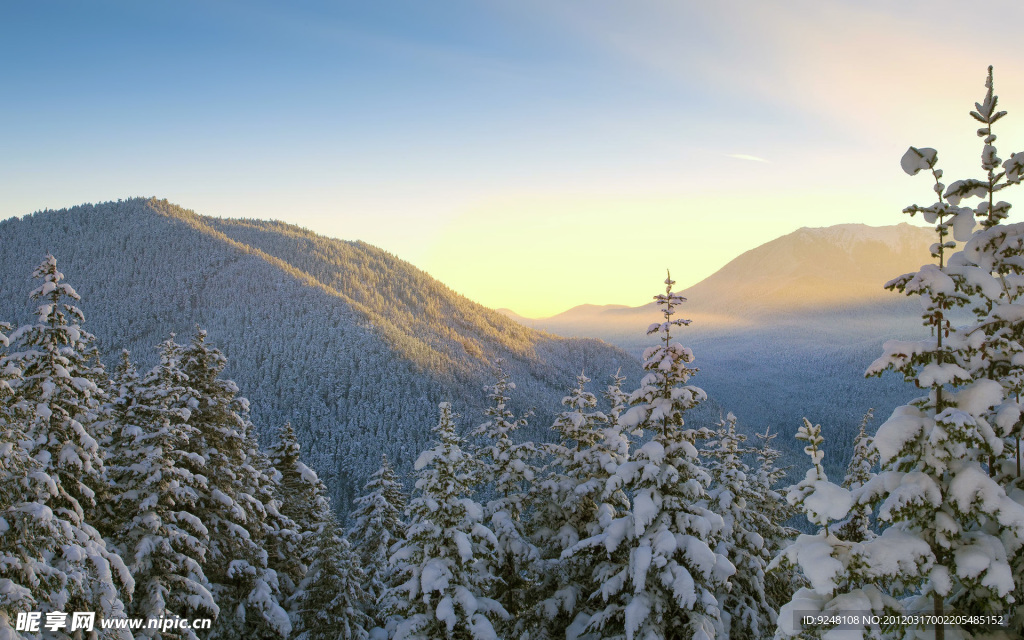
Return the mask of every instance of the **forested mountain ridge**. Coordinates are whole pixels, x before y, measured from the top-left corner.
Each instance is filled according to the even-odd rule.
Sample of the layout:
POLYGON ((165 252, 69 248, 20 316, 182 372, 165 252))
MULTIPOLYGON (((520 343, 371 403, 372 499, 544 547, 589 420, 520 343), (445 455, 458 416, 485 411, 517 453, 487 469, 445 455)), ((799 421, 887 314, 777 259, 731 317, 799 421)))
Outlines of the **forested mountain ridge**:
MULTIPOLYGON (((375 468, 382 451, 406 469, 426 443, 439 401, 448 401, 473 425, 486 401, 481 388, 493 380, 493 361, 500 357, 518 386, 513 406, 556 407, 582 369, 598 381, 620 369, 633 380, 639 380, 639 363, 618 349, 592 339, 564 339, 528 329, 457 294, 413 266, 365 243, 329 239, 279 222, 213 219, 156 199, 133 199, 56 211, 45 211, 0 223, 0 318, 17 323, 28 319, 32 267, 49 251, 81 296, 87 328, 98 336, 107 363, 113 362, 112 353, 127 347, 142 365, 156 362, 155 346, 171 332, 189 336, 197 324, 208 330, 210 342, 224 350, 229 363, 226 373, 252 401, 252 419, 264 433, 291 420, 311 464, 326 480, 339 510, 347 511, 354 491, 375 468)), ((549 438, 551 419, 542 408, 526 436, 549 438)))

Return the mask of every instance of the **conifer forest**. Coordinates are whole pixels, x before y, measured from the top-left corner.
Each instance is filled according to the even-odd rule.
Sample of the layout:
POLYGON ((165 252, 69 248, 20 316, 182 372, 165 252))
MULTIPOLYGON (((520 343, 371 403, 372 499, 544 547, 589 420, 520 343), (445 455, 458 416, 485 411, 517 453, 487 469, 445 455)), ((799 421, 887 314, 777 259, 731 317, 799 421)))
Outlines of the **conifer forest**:
MULTIPOLYGON (((918 301, 922 340, 889 339, 863 375, 895 381, 911 399, 885 415, 868 414, 841 447, 828 421, 805 419, 784 429, 744 422, 701 387, 697 353, 687 345, 687 303, 670 275, 652 287, 659 320, 647 329, 641 362, 598 340, 564 339, 532 331, 426 282, 401 289, 393 257, 361 244, 320 244, 309 232, 258 221, 208 220, 155 200, 36 214, 0 225, 0 237, 43 238, 0 248, 20 260, 34 256, 35 271, 0 284, 4 309, 27 308, 0 322, 0 640, 114 638, 129 640, 711 640, 1024 639, 1024 482, 1021 478, 1024 372, 1024 223, 1013 222, 1004 195, 1024 181, 1024 152, 1000 154, 995 143, 1002 118, 990 67, 983 96, 970 113, 981 146, 980 178, 947 178, 935 148, 909 147, 900 163, 904 173, 928 181, 929 203, 902 209, 930 233, 930 263, 877 284, 918 301), (130 266, 122 298, 94 302, 64 271, 63 245, 78 269, 88 268, 81 249, 102 210, 120 215, 118 227, 160 219, 183 264, 211 260, 210 274, 235 270, 246 277, 204 277, 202 287, 130 266), (258 310, 242 305, 235 316, 209 315, 208 325, 155 335, 180 308, 196 307, 205 294, 227 307, 239 280, 267 299, 294 302, 294 325, 262 327, 258 310), (337 355, 348 373, 282 364, 299 344, 315 363, 337 355), (137 305, 139 291, 163 287, 183 298, 162 308, 137 305), (244 266, 259 262, 302 281, 301 297, 284 298, 284 278, 244 266), (335 291, 348 291, 349 317, 316 316, 335 291), (434 296, 417 318, 399 317, 392 307, 415 296, 434 296), (326 255, 345 273, 347 255, 377 266, 331 280, 326 255), (90 628, 71 628, 74 611, 96 614, 90 628), (98 340, 90 327, 111 327, 117 313, 130 318, 98 340), (244 259, 203 250, 214 238, 244 259), (216 336, 244 343, 225 356, 216 336), (133 627, 118 620, 161 620, 160 626, 133 627), (202 228, 201 242, 174 234, 202 228), (48 237, 53 224, 69 224, 63 233, 48 237), (258 390, 251 405, 241 390, 258 390)), ((122 273, 112 258, 98 280, 122 273)))

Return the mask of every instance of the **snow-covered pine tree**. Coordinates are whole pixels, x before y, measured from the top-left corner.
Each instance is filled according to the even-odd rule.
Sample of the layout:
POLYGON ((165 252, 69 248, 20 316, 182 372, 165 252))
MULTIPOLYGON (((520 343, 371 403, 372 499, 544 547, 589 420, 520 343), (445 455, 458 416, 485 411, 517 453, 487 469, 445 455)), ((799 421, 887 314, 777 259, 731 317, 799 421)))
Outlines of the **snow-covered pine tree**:
POLYGON ((102 378, 101 365, 88 357, 95 339, 80 327, 85 315, 72 303, 80 298, 58 270, 53 256, 48 255, 32 275, 42 282, 29 296, 39 302, 36 322, 16 329, 10 336, 17 349, 0 362, 0 371, 20 371, 7 404, 18 412, 9 434, 19 440, 9 444, 12 460, 23 456, 14 450, 20 446, 29 457, 29 476, 16 482, 21 499, 13 502, 16 525, 8 520, 8 538, 23 560, 10 574, 32 586, 37 568, 47 576, 46 585, 32 591, 38 611, 94 611, 100 619, 124 616, 122 596, 129 597, 135 584, 121 557, 105 543, 95 526, 86 520, 86 512, 96 510, 95 493, 105 491, 102 459, 94 428, 106 396, 94 380, 102 378))
POLYGON ((628 410, 629 400, 629 394, 623 390, 622 386, 627 378, 621 374, 621 370, 611 375, 611 383, 606 386, 602 396, 607 402, 609 406, 607 415, 611 424, 617 425, 621 433, 622 427, 620 419, 624 412, 628 410))
POLYGON ((892 637, 880 625, 869 622, 868 615, 884 616, 899 612, 899 603, 876 585, 897 579, 902 572, 915 576, 930 566, 931 554, 927 544, 914 536, 906 536, 893 529, 883 544, 860 543, 841 539, 836 534, 837 527, 829 525, 846 518, 855 500, 850 491, 829 481, 822 464, 824 452, 820 425, 813 425, 805 418, 795 437, 806 443, 804 450, 811 458, 812 465, 801 482, 790 487, 787 498, 790 503, 804 512, 810 524, 820 530, 815 534, 800 534, 769 564, 769 572, 787 566, 794 569, 801 586, 779 612, 776 640, 794 639, 807 640, 830 637, 840 637, 850 640, 879 640, 892 637), (835 631, 828 625, 802 625, 803 616, 849 615, 864 624, 835 631))
POLYGON ((366 577, 359 565, 358 556, 352 551, 332 513, 327 513, 327 518, 309 543, 314 553, 306 578, 301 584, 295 600, 296 619, 294 640, 366 640, 369 636, 367 629, 372 625, 372 620, 364 611, 370 594, 364 588, 366 577))
MULTIPOLYGON (((763 538, 769 557, 773 558, 796 537, 798 531, 784 524, 797 514, 796 508, 789 504, 785 496, 779 490, 779 483, 785 478, 787 469, 776 465, 782 453, 771 444, 778 435, 767 428, 764 433, 754 433, 760 444, 753 450, 757 466, 752 475, 754 490, 751 508, 764 516, 763 527, 759 532, 763 538)), ((765 581, 766 599, 772 610, 777 611, 790 600, 795 589, 791 567, 784 566, 767 573, 765 581)))
POLYGON ((316 547, 317 536, 325 525, 334 520, 326 488, 315 472, 301 461, 301 447, 289 422, 278 430, 278 441, 267 452, 266 459, 270 466, 271 477, 263 481, 273 489, 273 495, 264 496, 264 502, 278 506, 267 511, 271 521, 271 530, 267 544, 270 565, 277 572, 282 598, 289 604, 294 616, 294 601, 318 551, 316 547))
POLYGON ((482 506, 469 497, 472 479, 470 461, 456 433, 450 405, 441 402, 439 423, 433 428, 437 439, 433 447, 420 455, 414 465, 416 472, 415 495, 409 506, 405 540, 397 544, 391 559, 396 571, 396 585, 385 592, 383 599, 389 618, 389 631, 393 640, 497 640, 496 625, 509 616, 498 602, 485 595, 492 590, 497 579, 490 570, 489 560, 494 557, 497 539, 484 523, 482 506))
POLYGON ((724 524, 716 551, 727 558, 736 568, 736 573, 718 596, 727 637, 731 640, 756 640, 766 636, 767 631, 775 626, 776 613, 766 599, 766 568, 771 557, 760 532, 768 530, 771 525, 765 514, 757 510, 758 489, 750 469, 742 458, 746 452, 741 446, 747 437, 737 432, 735 416, 730 413, 719 424, 714 438, 701 453, 708 459, 711 483, 708 489, 708 509, 722 517, 724 524))
POLYGON ((200 516, 210 534, 210 550, 203 568, 221 611, 210 638, 285 638, 292 629, 289 616, 282 607, 277 575, 268 565, 268 555, 264 546, 272 530, 261 482, 266 482, 252 427, 247 418, 248 401, 237 396, 238 388, 232 381, 219 379, 227 361, 219 351, 206 345, 206 331, 198 329, 191 343, 180 351, 180 365, 189 380, 183 403, 190 411, 189 423, 196 429, 195 437, 190 439, 190 452, 203 457, 207 488, 200 497, 200 516))
MULTIPOLYGON (((401 485, 386 456, 382 454, 380 467, 365 485, 363 495, 355 500, 356 509, 350 516, 354 523, 348 537, 356 551, 359 563, 366 576, 367 605, 376 615, 381 610, 375 606, 385 589, 392 587, 392 568, 389 560, 391 546, 405 537, 405 525, 402 515, 406 506, 406 499, 401 485)), ((383 628, 386 621, 381 614, 374 622, 383 628)))
POLYGON ((304 537, 298 524, 285 513, 280 483, 281 475, 272 465, 268 457, 259 447, 255 429, 250 429, 247 436, 249 450, 253 452, 253 458, 257 479, 254 496, 257 502, 261 504, 266 517, 265 523, 266 535, 261 545, 267 554, 267 567, 276 575, 278 587, 277 601, 287 610, 298 594, 298 590, 308 569, 310 558, 304 557, 310 549, 304 548, 304 537))
POLYGON ((631 395, 632 408, 620 419, 626 428, 648 430, 655 435, 615 472, 634 497, 631 510, 624 516, 602 522, 602 532, 581 542, 570 553, 589 547, 605 550, 604 559, 595 567, 594 580, 601 588, 591 597, 598 609, 585 628, 600 638, 691 638, 702 640, 723 637, 720 604, 716 597, 736 570, 726 558, 714 551, 724 520, 700 505, 707 498, 706 486, 710 479, 700 462, 695 444, 698 431, 684 428, 683 413, 707 397, 704 391, 686 383, 694 373, 692 352, 672 340, 671 329, 690 322, 672 317, 684 298, 672 292, 673 279, 666 278, 666 293, 654 296, 665 320, 648 328, 648 334, 658 334, 661 343, 644 351, 644 376, 640 388, 631 395))
POLYGON ((85 353, 92 350, 95 338, 81 328, 85 316, 72 302, 81 299, 58 270, 54 257, 48 254, 32 275, 42 282, 29 296, 39 302, 36 323, 20 327, 10 336, 20 349, 9 356, 23 372, 17 391, 18 399, 34 409, 27 418, 25 432, 33 442, 33 453, 48 472, 56 473, 62 485, 61 505, 52 505, 70 511, 92 510, 96 505, 95 496, 103 484, 101 455, 95 433, 96 419, 106 398, 102 389, 94 382, 101 375, 85 353))
POLYGON ((11 325, 0 321, 0 575, 5 576, 0 579, 0 640, 15 640, 14 630, 17 613, 35 610, 35 599, 29 586, 50 590, 55 581, 36 567, 43 562, 38 551, 23 552, 33 546, 29 540, 14 538, 19 529, 24 530, 31 526, 30 522, 19 523, 19 520, 28 520, 31 514, 24 512, 26 497, 35 498, 28 502, 34 503, 45 495, 45 489, 36 481, 32 482, 33 461, 21 444, 25 439, 18 408, 13 403, 14 393, 11 383, 17 384, 21 371, 5 357, 11 325), (44 579, 33 584, 30 577, 33 573, 44 579))
POLYGON ((559 442, 541 446, 550 456, 550 472, 532 486, 536 509, 530 523, 531 538, 542 554, 535 570, 536 582, 530 593, 530 607, 519 628, 519 636, 533 639, 564 638, 566 630, 578 616, 592 613, 587 597, 598 587, 592 583, 592 560, 583 553, 563 557, 563 553, 581 541, 600 533, 600 520, 623 515, 628 506, 628 499, 617 485, 609 486, 609 480, 626 457, 628 445, 616 421, 610 422, 608 416, 596 410, 597 398, 584 387, 591 380, 581 373, 577 378, 577 387, 561 401, 567 410, 559 414, 552 428, 559 433, 559 442))
MULTIPOLYGON (((1014 280, 999 272, 996 262, 983 257, 1010 206, 1005 202, 994 203, 993 194, 1011 182, 998 184, 1005 176, 1017 175, 1013 159, 1004 163, 1005 172, 1000 172, 991 126, 1006 114, 997 110, 990 67, 984 102, 976 104, 972 116, 984 125, 977 134, 984 139, 982 166, 988 175, 986 180, 958 180, 945 188, 935 149, 911 147, 902 158, 902 169, 912 176, 923 170, 931 171, 937 202, 924 208, 915 204, 903 210, 910 215, 921 213, 927 222, 935 224, 938 242, 931 247, 937 262, 891 281, 886 287, 922 297, 924 324, 932 329, 932 338, 916 342, 888 341, 883 354, 866 372, 877 376, 887 370, 898 371, 929 394, 897 409, 876 433, 873 446, 880 456, 881 472, 861 490, 858 500, 880 505, 879 520, 928 544, 935 561, 928 573, 906 581, 919 591, 932 613, 941 615, 951 607, 978 613, 1003 613, 1014 599, 1015 586, 1008 558, 1019 553, 1024 536, 1024 507, 1008 497, 1003 486, 989 476, 1020 414, 1020 406, 1005 397, 1014 385, 991 373, 1007 368, 998 362, 1012 354, 1000 348, 1000 319, 1021 318, 1019 312, 983 301, 1003 301, 1000 290, 1014 280), (954 328, 949 319, 950 309, 976 304, 980 296, 987 319, 974 326, 954 328), (969 246, 946 262, 946 253, 956 245, 948 239, 950 226, 956 241, 967 241, 969 246), (976 195, 989 198, 974 208, 958 206, 962 200, 976 195), (976 217, 981 219, 982 230, 972 238, 976 217)), ((943 639, 945 628, 936 627, 937 640, 943 639)))
MULTIPOLYGON (((91 582, 103 577, 90 570, 87 562, 65 562, 57 567, 51 565, 66 552, 75 554, 83 550, 74 537, 77 532, 44 504, 58 493, 53 478, 40 470, 40 466, 23 446, 28 442, 23 430, 25 405, 15 405, 12 384, 16 385, 21 372, 0 352, 0 640, 40 639, 40 633, 15 632, 18 615, 33 612, 63 611, 67 603, 91 602, 91 582)), ((8 344, 4 331, 9 331, 10 325, 0 324, 0 350, 8 344)))
POLYGON ((534 442, 515 442, 512 434, 527 425, 527 416, 516 417, 508 406, 515 384, 502 368, 503 362, 499 359, 496 363, 496 380, 494 385, 485 387, 490 404, 483 412, 487 420, 473 431, 472 435, 486 442, 475 450, 473 458, 476 464, 476 481, 492 499, 484 505, 484 518, 498 539, 493 562, 494 572, 499 581, 495 594, 497 599, 509 614, 512 621, 517 620, 532 588, 528 573, 539 556, 538 549, 527 539, 525 521, 529 495, 528 485, 535 480, 538 452, 534 442))
MULTIPOLYGON (((202 459, 189 451, 190 439, 196 437, 196 428, 188 422, 190 411, 182 406, 182 396, 186 393, 187 378, 178 366, 178 353, 172 338, 159 345, 160 361, 158 365, 140 380, 125 350, 113 374, 112 447, 108 458, 107 473, 113 483, 110 512, 119 516, 110 540, 126 559, 136 583, 134 598, 127 606, 128 616, 140 618, 216 618, 219 612, 202 567, 208 551, 208 531, 198 515, 200 497, 206 486, 202 459)), ((170 635, 158 629, 142 629, 136 638, 199 638, 192 629, 175 629, 170 635)))
MULTIPOLYGON (((871 445, 873 439, 867 432, 867 426, 873 416, 873 409, 869 409, 863 418, 854 442, 854 450, 842 486, 847 489, 854 491, 862 487, 874 477, 874 469, 878 462, 878 455, 871 445)), ((872 511, 871 504, 856 504, 851 509, 848 519, 837 527, 839 538, 855 542, 862 542, 875 536, 871 527, 872 511)))
MULTIPOLYGON (((1024 504, 1024 484, 1021 480, 1020 440, 1024 427, 1020 400, 1024 382, 1024 223, 1003 224, 1011 210, 1011 204, 995 197, 1006 189, 1019 185, 1024 177, 1024 152, 1013 153, 1008 161, 1002 162, 995 147, 994 125, 1007 114, 999 110, 989 67, 984 101, 976 104, 971 116, 983 126, 976 133, 982 140, 981 168, 984 177, 956 181, 947 188, 944 198, 953 206, 976 196, 978 203, 973 208, 963 207, 962 211, 972 213, 981 226, 949 262, 951 273, 972 296, 971 309, 977 321, 971 332, 972 337, 984 336, 967 364, 974 379, 998 381, 1003 391, 1003 401, 995 404, 984 416, 1002 442, 1002 453, 995 444, 987 465, 990 474, 1018 504, 1024 504)), ((1024 627, 1024 541, 1003 532, 1002 538, 1014 575, 1017 627, 1024 627)), ((973 595, 968 594, 958 606, 974 608, 973 595)))

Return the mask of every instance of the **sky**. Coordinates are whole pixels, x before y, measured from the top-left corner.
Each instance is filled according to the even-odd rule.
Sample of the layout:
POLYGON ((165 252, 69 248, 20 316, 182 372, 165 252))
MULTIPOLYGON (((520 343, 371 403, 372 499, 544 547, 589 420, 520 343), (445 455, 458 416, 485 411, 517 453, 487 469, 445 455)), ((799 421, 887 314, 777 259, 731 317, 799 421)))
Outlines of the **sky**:
POLYGON ((415 264, 469 299, 534 317, 548 316, 582 303, 641 305, 659 290, 667 267, 682 289, 707 277, 738 254, 797 229, 855 222, 881 226, 906 221, 903 206, 932 203, 928 178, 905 176, 898 163, 908 145, 936 147, 947 178, 978 176, 979 141, 967 112, 983 96, 986 67, 994 64, 996 92, 1010 115, 996 126, 1003 158, 1024 147, 1024 60, 1018 52, 1024 5, 996 0, 979 13, 966 2, 861 0, 721 1, 658 0, 336 1, 52 0, 4 4, 0 42, 0 220, 44 209, 152 195, 207 215, 284 220, 328 236, 369 242, 415 264))

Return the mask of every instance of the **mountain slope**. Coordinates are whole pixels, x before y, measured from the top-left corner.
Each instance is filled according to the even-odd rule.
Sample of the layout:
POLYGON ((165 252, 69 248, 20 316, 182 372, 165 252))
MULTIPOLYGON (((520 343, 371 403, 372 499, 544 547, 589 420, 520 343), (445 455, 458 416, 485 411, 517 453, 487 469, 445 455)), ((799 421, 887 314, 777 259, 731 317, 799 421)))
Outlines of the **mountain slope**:
POLYGON ((711 276, 685 291, 691 300, 702 308, 748 317, 753 314, 767 311, 790 314, 799 311, 817 311, 855 307, 889 301, 900 296, 884 291, 881 285, 898 275, 917 269, 928 257, 927 248, 933 240, 929 230, 904 223, 888 227, 871 227, 860 224, 847 224, 824 228, 802 228, 742 254, 711 276))
POLYGON ((144 366, 155 361, 154 346, 173 330, 184 343, 198 323, 230 359, 227 374, 252 401, 253 420, 264 431, 290 419, 313 466, 324 476, 342 512, 385 452, 406 469, 426 444, 439 401, 449 399, 464 416, 462 427, 476 425, 495 358, 503 358, 517 385, 518 410, 535 403, 539 410, 530 437, 548 437, 552 414, 581 369, 601 383, 620 367, 635 381, 640 376, 638 362, 621 351, 592 339, 564 339, 528 329, 455 293, 407 263, 364 243, 328 239, 285 223, 207 218, 159 200, 133 200, 42 212, 0 224, 0 318, 23 323, 28 317, 32 270, 49 251, 81 297, 87 328, 98 336, 109 364, 111 352, 128 347, 144 366))

